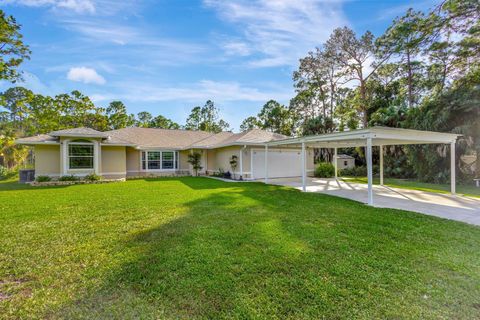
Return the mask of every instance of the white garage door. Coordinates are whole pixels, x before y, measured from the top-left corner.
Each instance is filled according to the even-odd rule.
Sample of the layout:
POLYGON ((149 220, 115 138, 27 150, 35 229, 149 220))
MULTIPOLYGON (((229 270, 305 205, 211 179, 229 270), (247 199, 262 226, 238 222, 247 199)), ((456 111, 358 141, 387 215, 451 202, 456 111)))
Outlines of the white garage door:
MULTIPOLYGON (((268 178, 298 177, 302 175, 301 160, 301 150, 268 150, 268 178)), ((252 155, 252 177, 255 179, 260 179, 265 177, 265 152, 262 150, 253 150, 252 155)))

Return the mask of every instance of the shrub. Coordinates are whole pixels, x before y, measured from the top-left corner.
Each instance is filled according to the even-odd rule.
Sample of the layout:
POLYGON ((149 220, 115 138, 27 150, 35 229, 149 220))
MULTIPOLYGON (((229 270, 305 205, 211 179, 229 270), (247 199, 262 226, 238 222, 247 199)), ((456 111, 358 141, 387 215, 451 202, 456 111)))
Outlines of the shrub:
POLYGON ((98 181, 102 179, 102 177, 96 174, 90 174, 86 176, 85 176, 84 180, 89 181, 98 181))
POLYGON ((76 176, 72 175, 66 175, 62 176, 57 180, 62 181, 77 181, 80 179, 76 176))
POLYGON ((326 178, 330 178, 334 176, 335 174, 335 169, 333 164, 325 162, 320 162, 315 169, 314 173, 315 177, 326 178))
POLYGON ((7 178, 7 177, 9 174, 9 172, 7 168, 2 166, 0 166, 0 180, 3 179, 7 178))
MULTIPOLYGON (((358 167, 349 168, 341 170, 340 169, 339 175, 341 176, 354 177, 366 177, 367 175, 367 167, 365 166, 356 166, 358 167)), ((374 175, 379 174, 379 166, 377 165, 373 165, 372 167, 373 173, 374 175)))
POLYGON ((37 176, 35 180, 37 182, 47 182, 52 180, 51 177, 44 175, 39 175, 41 176, 37 176))
POLYGON ((219 177, 223 178, 225 173, 223 169, 224 168, 219 168, 218 171, 213 173, 213 176, 218 177, 219 177))

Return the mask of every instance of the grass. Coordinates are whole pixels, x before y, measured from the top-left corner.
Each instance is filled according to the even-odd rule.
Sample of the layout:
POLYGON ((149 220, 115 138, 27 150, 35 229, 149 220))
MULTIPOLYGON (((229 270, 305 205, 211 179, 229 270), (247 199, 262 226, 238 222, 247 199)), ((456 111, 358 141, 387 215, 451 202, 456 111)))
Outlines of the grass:
POLYGON ((374 208, 344 199, 258 183, 230 183, 204 178, 186 178, 138 180, 121 183, 59 187, 30 187, 11 182, 0 182, 0 319, 34 318, 97 319, 259 318, 294 319, 386 318, 419 319, 472 319, 480 316, 480 228, 461 223, 409 212, 374 208))
MULTIPOLYGON (((388 186, 393 187, 405 189, 410 189, 430 192, 439 193, 450 193, 450 184, 442 184, 426 183, 413 180, 402 179, 388 178, 384 178, 384 184, 388 186)), ((469 185, 458 184, 456 187, 456 193, 474 197, 480 197, 480 189, 473 184, 469 185)), ((345 181, 360 183, 367 183, 367 177, 342 177, 345 181)), ((374 184, 379 184, 379 178, 374 176, 374 184)))

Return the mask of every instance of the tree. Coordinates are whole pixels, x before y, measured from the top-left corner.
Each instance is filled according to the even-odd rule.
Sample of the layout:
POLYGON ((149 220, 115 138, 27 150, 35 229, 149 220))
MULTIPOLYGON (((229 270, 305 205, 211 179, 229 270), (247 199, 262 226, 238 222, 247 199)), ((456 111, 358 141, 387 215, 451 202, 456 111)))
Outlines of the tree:
POLYGON ((188 130, 198 130, 217 133, 227 130, 229 128, 229 124, 218 116, 219 112, 218 108, 214 106, 214 101, 208 100, 203 107, 197 106, 193 108, 186 122, 185 128, 188 130))
POLYGON ((78 127, 87 126, 92 123, 91 118, 91 113, 96 111, 96 107, 93 103, 88 96, 84 95, 76 89, 69 94, 62 94, 55 96, 54 103, 56 108, 59 113, 61 120, 60 126, 63 128, 73 128, 78 127))
POLYGON ((25 121, 28 117, 30 105, 34 96, 33 92, 23 87, 13 87, 8 89, 3 93, 1 95, 1 106, 8 110, 10 115, 10 120, 14 129, 22 131, 27 125, 25 121))
POLYGON ((12 128, 7 128, 3 127, 0 131, 0 153, 4 158, 4 165, 8 170, 12 170, 16 168, 26 160, 28 156, 28 149, 24 146, 15 144, 15 139, 19 138, 19 134, 12 128))
POLYGON ((260 124, 258 119, 254 116, 250 116, 243 120, 240 126, 240 130, 243 131, 251 130, 252 129, 256 129, 260 128, 260 124))
POLYGON ((381 61, 375 62, 376 49, 374 45, 374 37, 372 33, 368 31, 358 39, 353 31, 347 27, 335 29, 325 45, 325 50, 330 58, 339 63, 342 76, 346 82, 354 80, 358 82, 358 96, 355 105, 356 109, 361 113, 363 126, 368 127, 368 116, 367 82, 370 77, 375 73, 376 69, 386 61, 389 57, 384 57, 381 61))
POLYGON ((294 122, 293 115, 288 108, 274 100, 269 100, 263 107, 258 115, 258 119, 260 124, 261 129, 267 130, 276 133, 287 135, 289 136, 292 135, 293 131, 294 122))
POLYGON ((150 127, 153 117, 151 113, 144 111, 137 113, 137 118, 136 125, 140 127, 150 127))
POLYGON ((238 163, 238 157, 236 155, 232 155, 229 160, 229 163, 231 167, 232 171, 232 176, 234 180, 235 178, 235 171, 237 167, 238 163))
POLYGON ((114 130, 129 127, 135 125, 135 120, 133 114, 127 114, 126 106, 120 101, 112 101, 106 109, 106 113, 108 117, 108 124, 110 129, 114 130))
POLYGON ((20 33, 21 25, 17 23, 14 17, 6 15, 4 11, 0 9, 0 80, 5 80, 15 82, 21 79, 21 72, 18 71, 18 68, 25 59, 29 59, 31 52, 28 46, 23 43, 23 35, 20 33))
POLYGON ((410 8, 404 16, 399 18, 395 19, 393 23, 382 36, 377 39, 376 43, 383 57, 397 56, 400 60, 399 68, 405 70, 407 82, 407 95, 408 106, 411 107, 418 102, 415 93, 416 83, 414 73, 416 69, 420 69, 422 65, 420 61, 416 60, 417 56, 421 53, 422 47, 425 43, 428 37, 424 30, 425 18, 423 13, 410 8))
POLYGON ((157 116, 151 120, 149 126, 153 128, 173 129, 180 129, 180 125, 177 123, 161 115, 157 116))
POLYGON ((187 162, 192 165, 192 167, 195 173, 195 176, 198 176, 198 171, 202 169, 203 168, 201 165, 201 154, 198 152, 193 152, 188 155, 188 159, 187 162))

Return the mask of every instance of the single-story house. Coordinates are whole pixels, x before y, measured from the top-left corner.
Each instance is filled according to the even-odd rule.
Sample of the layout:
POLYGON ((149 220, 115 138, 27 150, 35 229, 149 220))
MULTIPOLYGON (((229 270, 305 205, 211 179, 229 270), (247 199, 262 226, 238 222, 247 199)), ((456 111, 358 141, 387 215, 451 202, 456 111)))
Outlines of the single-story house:
POLYGON ((344 154, 339 154, 336 156, 337 168, 339 170, 355 168, 355 158, 351 156, 344 154))
MULTIPOLYGON (((110 179, 137 176, 158 176, 184 174, 193 174, 192 166, 187 162, 189 153, 197 152, 201 153, 201 167, 200 174, 210 174, 220 171, 232 171, 230 160, 233 155, 237 157, 237 166, 233 173, 238 177, 245 179, 261 179, 265 177, 265 144, 272 141, 283 140, 286 136, 256 129, 250 130, 240 133, 225 132, 215 133, 199 131, 131 127, 103 132, 87 128, 77 128, 56 131, 36 136, 18 139, 17 144, 34 146, 35 164, 35 176, 47 175, 55 178, 65 175, 85 176, 93 173, 110 179)), ((281 146, 268 149, 268 177, 298 177, 302 175, 301 149, 297 147, 281 146)), ((305 153, 306 170, 310 173, 314 172, 313 149, 307 149, 305 153)))

